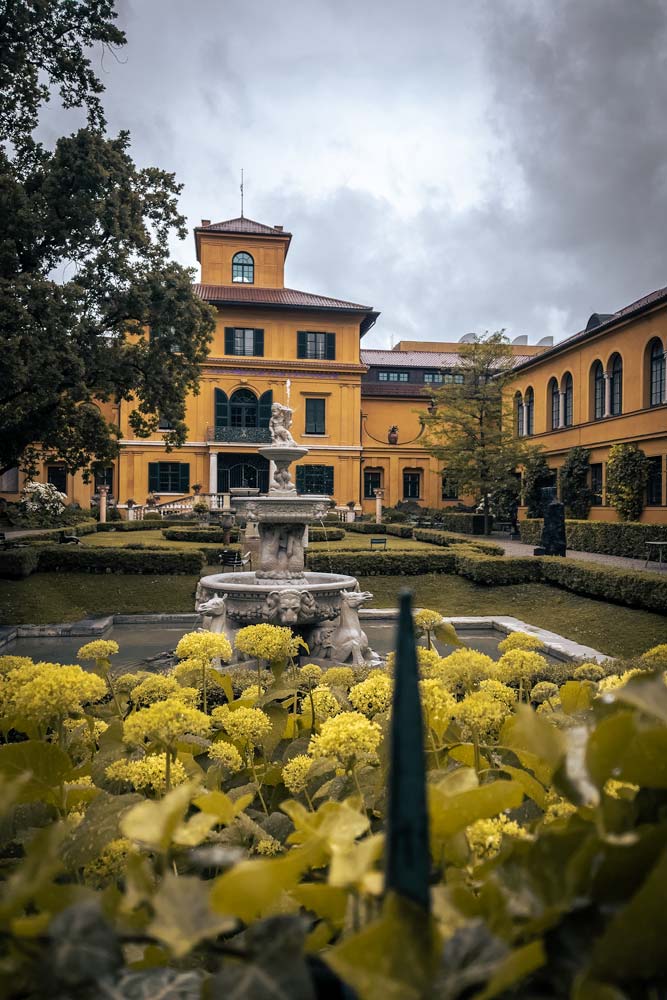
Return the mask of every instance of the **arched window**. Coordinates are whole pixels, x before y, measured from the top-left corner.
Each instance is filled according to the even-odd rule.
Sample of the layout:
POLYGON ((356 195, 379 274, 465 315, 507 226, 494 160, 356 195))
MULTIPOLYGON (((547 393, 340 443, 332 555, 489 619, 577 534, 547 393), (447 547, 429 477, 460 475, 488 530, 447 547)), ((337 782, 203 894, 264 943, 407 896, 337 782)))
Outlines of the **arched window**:
POLYGON ((618 354, 614 354, 610 364, 611 392, 611 415, 618 415, 622 413, 622 387, 623 369, 621 356, 618 354))
POLYGON ((573 422, 573 381, 571 373, 566 373, 563 379, 562 386, 562 390, 564 397, 564 426, 572 426, 573 422))
POLYGON ((515 430, 518 437, 524 436, 524 406, 521 392, 516 392, 514 399, 515 407, 515 430))
POLYGON ((230 396, 230 426, 242 428, 254 428, 258 426, 258 400, 254 393, 248 389, 238 389, 230 396))
POLYGON ((654 406, 662 404, 665 400, 665 360, 662 342, 655 339, 652 343, 650 353, 650 390, 649 405, 654 406))
POLYGON ((254 283, 254 262, 252 256, 246 252, 239 252, 234 255, 232 259, 232 281, 235 283, 254 283))
POLYGON ((593 364, 592 377, 594 398, 593 411, 593 419, 598 420, 604 418, 605 408, 605 382, 604 371, 602 363, 598 360, 593 364))
POLYGON ((214 393, 215 405, 214 422, 216 432, 229 428, 260 428, 265 429, 265 434, 257 438, 243 434, 238 438, 230 432, 221 437, 216 434, 216 440, 244 440, 268 440, 268 430, 273 399, 272 390, 263 393, 258 399, 252 391, 244 388, 236 390, 229 398, 222 389, 216 388, 214 393))
POLYGON ((560 423, 560 394, 556 378, 552 378, 549 383, 548 390, 548 404, 550 408, 551 420, 551 430, 559 429, 560 423))
POLYGON ((534 392, 531 386, 526 389, 524 400, 524 413, 525 431, 526 435, 533 435, 534 431, 534 392))

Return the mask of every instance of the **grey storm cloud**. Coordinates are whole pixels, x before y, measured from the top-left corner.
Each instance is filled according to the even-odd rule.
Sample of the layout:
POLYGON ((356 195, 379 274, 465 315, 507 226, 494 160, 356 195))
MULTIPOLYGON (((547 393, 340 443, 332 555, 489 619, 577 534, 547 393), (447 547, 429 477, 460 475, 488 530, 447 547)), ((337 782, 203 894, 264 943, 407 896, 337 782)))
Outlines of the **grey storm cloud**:
MULTIPOLYGON (((245 167, 247 216, 287 228, 295 234, 286 267, 288 285, 371 304, 383 314, 365 342, 381 347, 401 338, 456 339, 468 331, 505 328, 510 335, 563 336, 581 329, 592 311, 612 311, 667 283, 664 233, 667 204, 667 6, 663 0, 475 0, 423 0, 418 6, 392 0, 291 0, 244 3, 215 0, 122 0, 117 9, 129 43, 115 57, 94 55, 107 88, 105 98, 110 130, 130 129, 136 161, 175 171, 184 188, 181 206, 192 227, 203 217, 218 220, 238 215, 240 168, 245 167)), ((55 105, 43 119, 47 138, 75 126, 55 105)), ((173 244, 174 255, 184 264, 195 265, 193 240, 173 244)))

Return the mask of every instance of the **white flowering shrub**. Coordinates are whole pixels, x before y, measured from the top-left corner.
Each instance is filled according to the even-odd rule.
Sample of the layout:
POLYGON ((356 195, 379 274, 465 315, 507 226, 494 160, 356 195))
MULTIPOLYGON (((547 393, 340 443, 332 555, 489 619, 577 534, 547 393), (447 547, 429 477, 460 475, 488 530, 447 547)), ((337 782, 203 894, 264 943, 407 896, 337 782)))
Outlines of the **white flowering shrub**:
POLYGON ((67 496, 58 491, 53 484, 31 481, 26 483, 22 491, 21 502, 24 512, 32 514, 42 514, 49 517, 57 517, 64 511, 67 500, 67 496))

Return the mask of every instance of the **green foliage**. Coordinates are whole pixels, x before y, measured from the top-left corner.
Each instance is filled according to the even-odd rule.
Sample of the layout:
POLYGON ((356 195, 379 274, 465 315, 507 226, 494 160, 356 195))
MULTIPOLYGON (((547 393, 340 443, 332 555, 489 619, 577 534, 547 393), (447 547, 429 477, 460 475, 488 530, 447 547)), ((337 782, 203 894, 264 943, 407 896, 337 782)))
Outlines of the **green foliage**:
POLYGON ((343 551, 336 549, 331 553, 309 550, 307 554, 307 565, 310 570, 322 572, 332 572, 354 575, 378 576, 387 575, 403 575, 412 576, 427 573, 450 573, 454 571, 455 561, 453 554, 449 552, 425 552, 421 550, 374 551, 356 550, 343 551))
MULTIPOLYGON (((474 513, 458 512, 443 510, 438 513, 438 523, 446 530, 467 534, 480 535, 484 535, 484 515, 474 513)), ((491 526, 494 521, 491 517, 491 526)), ((419 529, 420 531, 429 529, 419 529)))
POLYGON ((462 546, 458 546, 454 549, 455 557, 455 568, 457 573, 476 583, 488 586, 501 586, 510 585, 527 581, 536 581, 541 578, 540 563, 533 557, 523 557, 501 558, 494 556, 489 556, 476 550, 462 546))
MULTIPOLYGON (((646 554, 646 541, 667 541, 667 526, 637 522, 622 522, 580 521, 567 519, 565 523, 567 547, 575 551, 592 552, 645 560, 646 554)), ((528 544, 537 545, 541 542, 542 520, 522 520, 520 524, 521 541, 528 544)))
POLYGON ((542 581, 593 598, 644 609, 664 614, 667 610, 667 580, 654 573, 639 571, 629 571, 596 563, 586 563, 578 560, 553 557, 540 559, 542 581))
POLYGON ((459 545, 464 545, 470 548, 484 553, 489 556, 494 555, 502 556, 504 552, 503 547, 492 542, 472 541, 457 534, 433 529, 414 528, 414 539, 443 547, 459 545))
POLYGON ((172 541, 186 542, 215 543, 222 545, 226 534, 230 542, 238 542, 239 538, 239 534, 238 530, 231 530, 227 532, 220 528, 193 528, 169 527, 162 530, 162 534, 165 539, 172 541))
POLYGON ((383 524, 378 524, 356 520, 356 521, 345 524, 345 531, 348 532, 366 534, 387 534, 387 525, 383 524))
POLYGON ((39 562, 38 571, 45 572, 135 573, 142 574, 199 574, 204 564, 204 555, 199 551, 187 551, 167 549, 143 549, 139 551, 123 548, 60 545, 39 549, 39 562))
POLYGON ((619 517, 622 521, 638 521, 644 507, 646 486, 648 479, 649 461, 644 452, 635 445, 627 444, 618 444, 611 447, 607 463, 606 492, 607 502, 617 510, 619 517))
POLYGON ((9 579, 20 579, 25 578, 36 571, 39 560, 39 552, 36 548, 27 547, 4 550, 0 551, 0 578, 9 579))
POLYGON ((403 538, 413 538, 413 529, 410 525, 398 523, 390 523, 386 525, 386 534, 392 535, 403 538))
POLYGON ((345 531, 343 527, 327 527, 325 528, 311 525, 308 532, 309 538, 309 542, 315 543, 320 542, 327 542, 340 541, 345 538, 345 531))
POLYGON ((88 477, 93 468, 107 465, 118 453, 119 428, 95 403, 134 399, 129 418, 134 435, 146 437, 158 427, 158 413, 174 425, 165 437, 168 448, 186 440, 185 400, 197 387, 214 326, 214 311, 194 294, 191 271, 169 260, 169 237, 185 235, 185 221, 176 208, 180 188, 172 175, 153 167, 137 168, 129 154, 130 138, 126 132, 107 138, 99 95, 103 88, 89 54, 101 45, 124 45, 124 34, 115 27, 112 0, 55 1, 45 4, 14 3, 3 22, 3 50, 12 53, 0 70, 0 170, 3 205, 0 239, 5 250, 0 267, 0 321, 3 331, 3 363, 0 369, 0 471, 19 463, 31 473, 44 453, 88 477), (53 91, 60 93, 66 107, 87 111, 87 126, 57 139, 50 150, 33 137, 41 109, 53 91))
POLYGON ((163 519, 158 516, 156 519, 125 521, 110 523, 97 523, 96 528, 97 532, 129 532, 153 530, 161 530, 173 526, 181 528, 198 526, 199 522, 194 520, 175 520, 163 519))
POLYGON ((590 467, 589 462, 590 450, 579 446, 575 446, 569 450, 559 471, 560 497, 568 512, 574 519, 586 519, 593 502, 593 494, 589 484, 590 467))
POLYGON ((536 450, 527 456, 524 462, 523 493, 523 502, 527 509, 527 517, 532 518, 538 518, 544 515, 544 503, 542 490, 552 485, 553 479, 553 473, 550 469, 544 455, 540 451, 536 450))

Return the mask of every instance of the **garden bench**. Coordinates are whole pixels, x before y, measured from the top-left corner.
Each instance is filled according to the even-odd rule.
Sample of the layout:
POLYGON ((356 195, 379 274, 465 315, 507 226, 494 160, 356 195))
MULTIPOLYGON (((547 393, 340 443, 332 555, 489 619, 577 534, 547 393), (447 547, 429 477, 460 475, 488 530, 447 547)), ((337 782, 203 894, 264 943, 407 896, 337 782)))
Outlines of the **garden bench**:
POLYGON ((500 531, 505 531, 511 536, 514 532, 513 525, 511 521, 499 521, 494 523, 494 529, 500 531))
POLYGON ((376 549, 387 549, 387 539, 384 537, 374 537, 370 539, 370 546, 371 550, 376 549))

